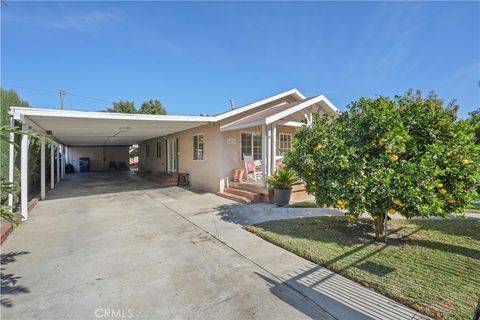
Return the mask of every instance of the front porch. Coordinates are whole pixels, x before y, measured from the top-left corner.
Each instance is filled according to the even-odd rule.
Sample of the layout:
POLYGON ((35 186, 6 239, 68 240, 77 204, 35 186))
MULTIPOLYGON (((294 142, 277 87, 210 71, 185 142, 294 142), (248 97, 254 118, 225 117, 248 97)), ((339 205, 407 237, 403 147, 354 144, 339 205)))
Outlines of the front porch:
MULTIPOLYGON (((269 203, 273 202, 273 189, 269 188, 266 182, 269 176, 283 166, 284 152, 291 150, 293 138, 298 127, 312 124, 314 114, 324 115, 330 112, 325 103, 324 97, 319 96, 294 102, 277 105, 230 123, 225 124, 219 128, 226 136, 230 132, 236 131, 240 136, 241 161, 238 162, 237 168, 244 171, 244 175, 239 179, 231 179, 225 189, 217 194, 226 198, 244 203, 265 202, 269 203), (252 142, 252 148, 247 145, 252 142)), ((291 200, 305 200, 308 196, 304 183, 300 183, 293 187, 291 200)))

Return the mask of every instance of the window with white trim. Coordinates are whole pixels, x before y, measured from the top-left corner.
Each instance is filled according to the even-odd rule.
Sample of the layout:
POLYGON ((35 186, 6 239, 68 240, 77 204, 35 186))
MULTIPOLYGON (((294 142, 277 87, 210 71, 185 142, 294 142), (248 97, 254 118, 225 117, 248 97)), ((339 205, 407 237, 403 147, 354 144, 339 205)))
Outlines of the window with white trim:
POLYGON ((161 141, 156 141, 156 158, 161 158, 161 141))
POLYGON ((277 156, 283 156, 286 151, 290 151, 292 147, 292 134, 283 133, 279 133, 278 138, 277 156))
POLYGON ((193 136, 193 160, 204 160, 204 138, 203 134, 197 134, 193 136))
POLYGON ((254 160, 261 160, 262 156, 262 138, 261 133, 249 132, 241 133, 241 158, 243 161, 243 155, 253 155, 254 160))

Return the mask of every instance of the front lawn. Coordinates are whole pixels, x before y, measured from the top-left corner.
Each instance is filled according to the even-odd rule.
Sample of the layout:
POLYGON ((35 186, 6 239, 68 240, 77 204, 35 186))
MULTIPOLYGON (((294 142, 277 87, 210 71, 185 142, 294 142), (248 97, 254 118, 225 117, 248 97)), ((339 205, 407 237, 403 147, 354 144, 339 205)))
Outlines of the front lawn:
POLYGON ((251 232, 269 241, 313 262, 323 265, 332 270, 434 318, 441 319, 471 319, 480 293, 480 220, 416 220, 412 221, 398 220, 389 223, 389 245, 375 242, 373 226, 364 222, 350 223, 344 217, 316 217, 310 218, 264 222, 247 228, 251 232))

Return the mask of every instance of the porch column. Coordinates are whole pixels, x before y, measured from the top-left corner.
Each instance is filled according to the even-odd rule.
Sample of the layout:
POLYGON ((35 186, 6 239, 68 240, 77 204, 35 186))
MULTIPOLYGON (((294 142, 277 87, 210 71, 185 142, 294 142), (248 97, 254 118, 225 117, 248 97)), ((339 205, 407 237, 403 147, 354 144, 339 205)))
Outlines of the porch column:
POLYGON ((267 125, 265 124, 263 125, 262 126, 262 174, 263 185, 265 186, 267 185, 266 181, 268 174, 268 134, 267 125))
POLYGON ((65 173, 65 147, 66 146, 62 145, 61 146, 61 177, 63 180, 65 173))
POLYGON ((272 129, 271 138, 271 143, 272 147, 271 152, 271 162, 270 160, 271 168, 271 173, 274 173, 276 170, 276 152, 277 148, 276 141, 276 124, 271 124, 272 129))
POLYGON ((60 144, 57 143, 56 146, 57 151, 56 149, 57 153, 56 151, 57 158, 57 183, 61 182, 60 181, 60 144))
POLYGON ((55 189, 54 188, 55 182, 55 170, 54 157, 55 159, 54 153, 55 145, 54 141, 51 141, 50 156, 51 160, 50 179, 51 190, 55 189))
POLYGON ((45 175, 45 137, 43 134, 41 137, 41 143, 40 158, 41 162, 40 167, 40 179, 41 191, 40 196, 41 200, 44 200, 46 195, 45 188, 45 180, 46 182, 45 175))
MULTIPOLYGON (((14 153, 14 149, 15 135, 12 131, 10 134, 9 155, 9 165, 8 180, 10 185, 13 185, 14 179, 14 168, 15 164, 14 153)), ((10 212, 13 212, 13 189, 8 195, 8 205, 10 212)), ((15 120, 11 116, 10 118, 10 128, 14 128, 15 124, 15 120)))
MULTIPOLYGON (((24 220, 28 220, 28 139, 28 135, 22 133, 21 142, 21 184, 20 182, 21 190, 21 214, 24 220)), ((22 130, 26 130, 29 128, 25 125, 22 125, 22 130)))

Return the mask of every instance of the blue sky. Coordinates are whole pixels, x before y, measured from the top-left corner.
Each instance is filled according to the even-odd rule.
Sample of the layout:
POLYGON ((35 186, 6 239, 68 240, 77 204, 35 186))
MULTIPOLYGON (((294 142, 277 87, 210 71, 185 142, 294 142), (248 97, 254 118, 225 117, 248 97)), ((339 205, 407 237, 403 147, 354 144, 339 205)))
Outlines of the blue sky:
POLYGON ((342 111, 350 101, 366 96, 402 94, 410 88, 422 90, 425 94, 434 89, 443 100, 458 99, 461 117, 480 105, 480 2, 180 2, 20 2, 8 1, 1 11, 1 83, 4 88, 15 86, 18 93, 33 106, 59 108, 58 89, 63 88, 69 93, 102 99, 93 100, 67 94, 66 108, 80 110, 101 110, 109 106, 109 101, 132 100, 138 105, 150 98, 159 99, 171 114, 219 113, 228 109, 228 100, 233 96, 238 106, 296 87, 306 95, 324 94, 342 111))

